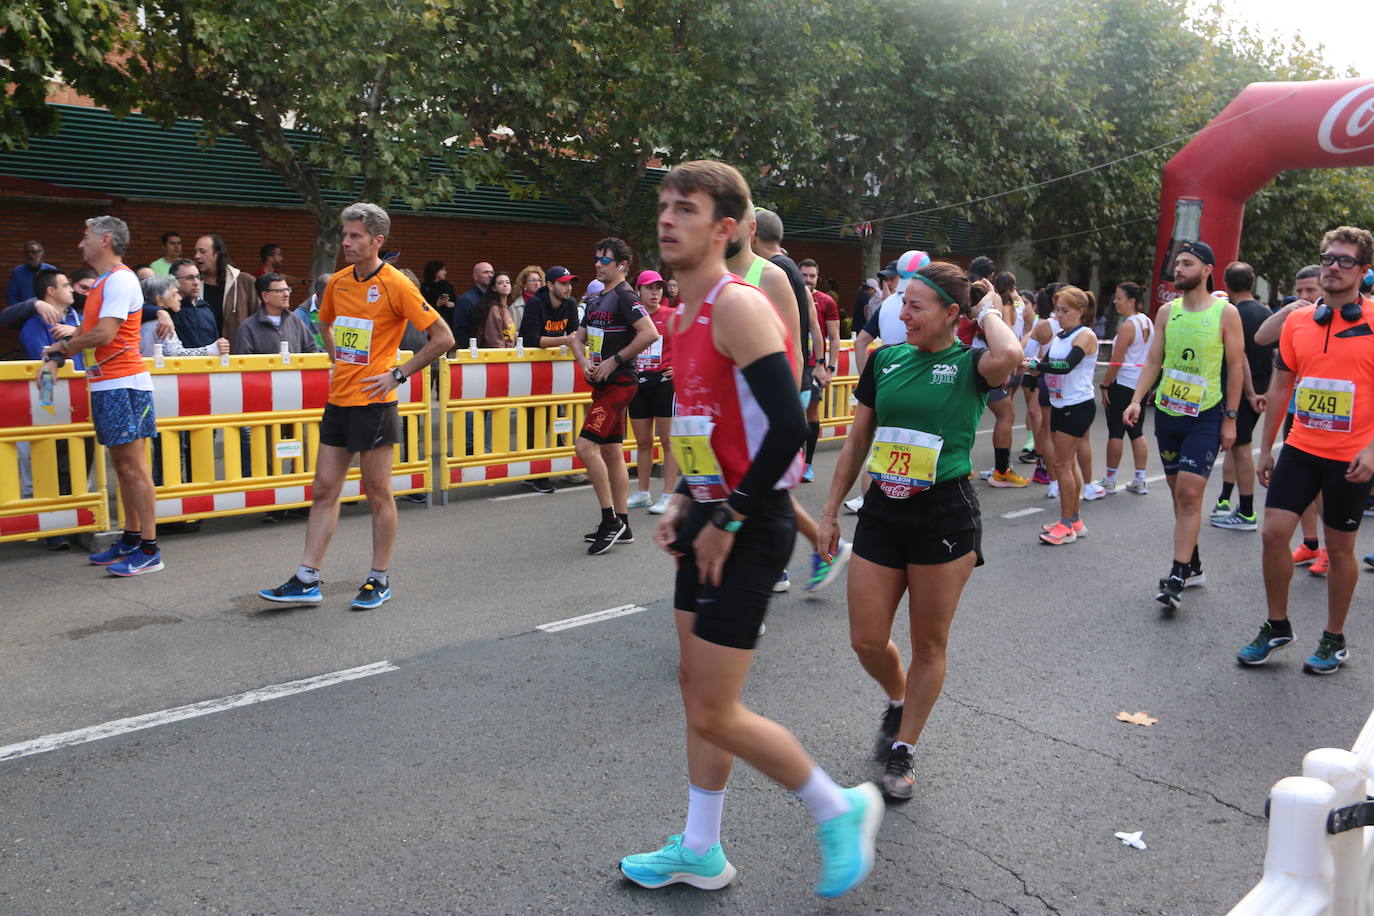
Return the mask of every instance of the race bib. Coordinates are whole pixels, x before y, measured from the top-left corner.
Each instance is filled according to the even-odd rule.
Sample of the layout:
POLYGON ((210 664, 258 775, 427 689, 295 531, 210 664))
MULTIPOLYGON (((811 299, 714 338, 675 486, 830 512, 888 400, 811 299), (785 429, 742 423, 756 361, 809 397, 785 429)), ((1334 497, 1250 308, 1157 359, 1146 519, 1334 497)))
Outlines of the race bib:
POLYGON ((1356 387, 1353 381, 1310 377, 1300 379, 1295 390, 1296 406, 1296 421, 1309 428, 1338 432, 1348 432, 1352 429, 1353 407, 1356 387))
POLYGON ((643 372, 657 372, 662 370, 662 356, 663 340, 661 336, 637 356, 637 370, 643 372))
POLYGON ((82 361, 85 368, 85 372, 87 380, 95 380, 103 377, 103 371, 96 360, 96 352, 94 348, 87 348, 82 351, 82 361))
POLYGON ((598 365, 602 358, 601 353, 604 343, 605 329, 597 327, 587 327, 586 347, 589 359, 593 366, 598 365))
POLYGON ((341 316, 335 319, 333 330, 335 349, 335 359, 340 362, 361 365, 369 365, 373 328, 373 321, 366 319, 341 316))
POLYGON ((1194 417, 1198 416, 1201 410, 1201 405, 1206 395, 1207 387, 1206 378, 1172 369, 1164 369, 1159 396, 1159 406, 1174 413, 1194 417))
POLYGON ((943 441, 941 437, 919 431, 894 427, 879 427, 876 431, 867 467, 868 471, 886 495, 895 499, 904 499, 933 485, 943 441))
POLYGON ((1061 374, 1055 374, 1045 373, 1047 391, 1051 397, 1062 397, 1065 375, 1061 374))
POLYGON ((713 450, 710 440, 715 424, 708 416, 679 416, 672 419, 670 442, 680 472, 684 477, 694 500, 702 502, 714 502, 726 499, 729 494, 718 459, 713 450))

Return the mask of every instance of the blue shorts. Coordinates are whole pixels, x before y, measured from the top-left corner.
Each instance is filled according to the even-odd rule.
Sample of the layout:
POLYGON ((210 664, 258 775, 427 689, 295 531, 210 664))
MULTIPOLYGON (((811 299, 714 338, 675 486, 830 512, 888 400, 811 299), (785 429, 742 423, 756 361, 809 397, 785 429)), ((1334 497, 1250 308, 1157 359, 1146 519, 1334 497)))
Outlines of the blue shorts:
POLYGON ((1220 430, 1224 407, 1220 402, 1195 417, 1175 416, 1160 409, 1155 411, 1154 429, 1161 461, 1166 475, 1171 477, 1181 471, 1208 478, 1220 446, 1220 430))
POLYGON ((109 390, 91 392, 92 417, 98 443, 106 447, 122 445, 141 439, 152 438, 157 435, 155 418, 153 392, 128 388, 109 390))

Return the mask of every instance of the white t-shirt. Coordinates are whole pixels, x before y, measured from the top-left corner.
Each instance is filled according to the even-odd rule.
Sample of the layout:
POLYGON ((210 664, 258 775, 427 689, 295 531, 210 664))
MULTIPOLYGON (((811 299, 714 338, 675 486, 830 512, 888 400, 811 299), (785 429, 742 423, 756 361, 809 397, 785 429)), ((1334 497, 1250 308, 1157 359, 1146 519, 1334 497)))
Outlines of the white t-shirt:
MULTIPOLYGON (((129 316, 142 311, 144 302, 140 285, 135 273, 130 270, 117 270, 105 278, 101 308, 98 318, 102 319, 111 317, 127 321, 129 316)), ((153 390, 151 375, 146 371, 121 378, 96 380, 89 383, 90 391, 102 391, 122 389, 131 389, 149 391, 153 390)))
POLYGON ((1123 352, 1113 346, 1113 360, 1125 364, 1120 366, 1115 382, 1133 390, 1137 387, 1141 369, 1149 350, 1149 342, 1146 338, 1146 331, 1152 327, 1148 317, 1137 312, 1125 319, 1134 326, 1135 336, 1129 348, 1123 352))

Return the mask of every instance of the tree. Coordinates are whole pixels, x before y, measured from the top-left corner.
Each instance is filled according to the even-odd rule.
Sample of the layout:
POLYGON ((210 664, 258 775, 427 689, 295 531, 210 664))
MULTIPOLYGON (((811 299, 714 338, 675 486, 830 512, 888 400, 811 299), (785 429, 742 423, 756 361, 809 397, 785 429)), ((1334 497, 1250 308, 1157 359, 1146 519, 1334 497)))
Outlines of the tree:
POLYGON ((0 9, 0 83, 9 83, 6 103, 0 107, 0 147, 11 149, 25 144, 29 136, 54 132, 60 123, 57 112, 45 103, 53 79, 73 80, 105 71, 105 62, 119 41, 129 36, 128 19, 117 5, 99 0, 8 0, 0 9))
POLYGON ((440 102, 448 93, 463 100, 478 95, 481 77, 464 60, 464 46, 449 39, 471 26, 467 5, 457 0, 324 0, 308 3, 297 0, 172 0, 139 7, 146 19, 143 28, 121 45, 113 76, 77 85, 100 102, 142 107, 145 113, 168 124, 178 118, 200 118, 206 143, 226 134, 242 140, 300 196, 317 223, 314 271, 333 270, 340 238, 336 193, 385 205, 399 199, 416 210, 500 169, 490 156, 465 155, 472 133, 461 107, 440 102))

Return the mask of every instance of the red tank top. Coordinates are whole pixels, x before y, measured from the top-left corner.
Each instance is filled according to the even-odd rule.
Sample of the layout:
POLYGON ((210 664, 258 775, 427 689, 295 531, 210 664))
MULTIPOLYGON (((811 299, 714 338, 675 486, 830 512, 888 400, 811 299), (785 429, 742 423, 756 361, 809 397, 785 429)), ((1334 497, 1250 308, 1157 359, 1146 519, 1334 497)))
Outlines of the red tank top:
MULTIPOLYGON (((106 345, 87 352, 84 361, 87 379, 105 381, 128 377, 142 373, 146 368, 140 353, 141 338, 142 302, 138 301, 136 310, 128 313, 112 341, 106 345)), ((87 296, 80 331, 87 332, 94 328, 99 320, 107 281, 119 271, 131 271, 125 264, 118 264, 111 271, 99 278, 87 296)))
MULTIPOLYGON (((688 327, 681 327, 682 310, 670 320, 674 393, 674 435, 679 431, 678 418, 706 418, 714 423, 708 440, 722 479, 685 475, 695 501, 717 501, 725 499, 742 481, 767 431, 767 419, 738 367, 717 349, 712 338, 711 321, 715 298, 730 282, 750 286, 737 276, 726 273, 712 289, 688 327)), ((806 468, 801 450, 774 489, 794 488, 806 468)), ((795 359, 788 346, 785 325, 772 313, 789 362, 795 369, 795 359)))

